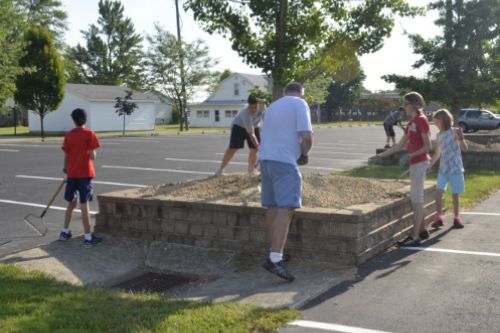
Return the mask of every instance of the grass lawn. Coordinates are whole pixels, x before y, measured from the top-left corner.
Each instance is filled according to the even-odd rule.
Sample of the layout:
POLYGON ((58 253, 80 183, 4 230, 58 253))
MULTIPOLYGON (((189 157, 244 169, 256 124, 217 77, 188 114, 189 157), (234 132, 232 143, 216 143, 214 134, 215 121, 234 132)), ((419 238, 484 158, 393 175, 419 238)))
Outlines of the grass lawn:
MULTIPOLYGON (((495 190, 500 189, 500 172, 481 170, 466 170, 465 175, 465 193, 460 195, 460 201, 461 207, 466 208, 472 206, 479 201, 486 198, 495 190)), ((404 170, 397 166, 368 165, 366 166, 349 170, 334 173, 344 175, 359 177, 392 179, 401 174, 404 170)), ((445 196, 445 207, 451 208, 451 195, 448 186, 448 190, 445 196)), ((433 172, 428 175, 426 180, 436 181, 437 177, 437 168, 435 167, 433 172)))
MULTIPOLYGON (((126 131, 124 136, 149 136, 153 134, 162 135, 175 135, 180 134, 178 124, 169 124, 167 125, 157 125, 154 131, 126 131)), ((337 122, 317 124, 313 124, 313 128, 331 128, 336 127, 359 126, 383 124, 381 121, 354 121, 350 122, 337 122)), ((230 128, 226 127, 205 127, 203 128, 191 128, 187 131, 181 132, 183 134, 196 134, 213 133, 230 134, 230 128)), ((35 140, 39 140, 40 134, 38 133, 30 133, 28 127, 18 126, 17 129, 17 135, 21 137, 31 137, 35 140)), ((118 137, 122 136, 122 131, 111 131, 109 132, 99 132, 97 133, 99 137, 118 137)), ((14 136, 14 127, 0 127, 0 136, 14 136)), ((49 140, 55 138, 62 138, 63 134, 46 134, 46 139, 49 140)))
POLYGON ((0 333, 45 332, 73 332, 135 332, 139 333, 154 332, 205 332, 271 332, 297 318, 299 313, 293 310, 264 309, 255 306, 232 303, 210 303, 174 300, 155 294, 135 294, 74 286, 66 283, 62 283, 37 272, 26 272, 12 265, 0 264, 0 333))

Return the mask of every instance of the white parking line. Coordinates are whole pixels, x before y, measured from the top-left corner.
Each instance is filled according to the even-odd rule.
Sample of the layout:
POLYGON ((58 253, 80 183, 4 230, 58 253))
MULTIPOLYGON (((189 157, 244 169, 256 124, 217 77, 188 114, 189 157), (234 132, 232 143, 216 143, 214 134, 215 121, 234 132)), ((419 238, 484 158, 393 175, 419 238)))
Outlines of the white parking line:
MULTIPOLYGON (((116 186, 133 187, 144 188, 148 186, 146 185, 139 184, 121 183, 113 182, 99 181, 92 180, 92 183, 96 184, 111 185, 116 186)), ((16 175, 17 178, 35 179, 46 180, 50 180, 59 181, 63 180, 61 178, 51 177, 34 176, 24 175, 16 175)))
MULTIPOLYGON (((45 208, 46 206, 47 205, 34 203, 16 201, 10 200, 0 199, 0 203, 12 204, 16 205, 20 205, 34 207, 45 208)), ((50 209, 52 210, 56 210, 65 211, 67 207, 51 206, 50 209)), ((93 211, 89 211, 90 214, 93 215, 97 214, 99 212, 93 211)), ((78 208, 73 211, 80 212, 81 212, 78 208)))
POLYGON ((139 167, 119 166, 105 165, 100 166, 103 168, 115 169, 136 170, 146 171, 167 172, 177 173, 192 174, 212 175, 215 173, 213 172, 191 171, 185 170, 171 169, 149 168, 139 167))
POLYGON ((329 331, 337 332, 350 333, 388 333, 390 332, 384 331, 367 329, 363 328, 349 326, 343 325, 326 323, 313 321, 303 320, 297 320, 289 324, 289 325, 293 326, 297 326, 301 327, 319 329, 329 331))
POLYGON ((15 147, 48 147, 52 148, 55 147, 59 147, 62 145, 44 144, 16 144, 4 143, 0 143, 0 146, 15 147))
MULTIPOLYGON (((219 164, 222 162, 219 160, 210 160, 194 159, 190 159, 170 158, 165 158, 165 160, 176 161, 191 162, 212 163, 219 164)), ((326 167, 306 166, 302 166, 301 168, 315 169, 322 170, 333 171, 337 170, 337 169, 326 167)), ((240 162, 232 161, 231 164, 242 165, 246 165, 249 163, 247 162, 240 162)))
POLYGON ((19 150, 7 149, 0 149, 1 152, 20 152, 19 150))
POLYGON ((464 215, 473 215, 490 216, 500 216, 500 213, 495 213, 479 212, 462 212, 459 214, 464 215))
POLYGON ((402 247, 401 249, 416 251, 420 251, 439 252, 449 253, 460 254, 466 254, 470 255, 487 256, 500 257, 500 253, 483 252, 471 251, 454 250, 450 249, 435 248, 427 247, 402 247))

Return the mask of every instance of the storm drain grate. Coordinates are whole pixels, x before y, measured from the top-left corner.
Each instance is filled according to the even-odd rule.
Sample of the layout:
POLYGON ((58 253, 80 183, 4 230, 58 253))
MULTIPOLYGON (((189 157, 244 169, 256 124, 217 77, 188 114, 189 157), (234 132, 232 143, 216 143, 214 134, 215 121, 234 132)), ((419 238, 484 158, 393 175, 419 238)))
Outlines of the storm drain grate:
POLYGON ((130 292, 154 292, 161 293, 178 286, 186 284, 197 280, 196 278, 179 275, 168 274, 164 274, 149 272, 142 275, 133 278, 115 285, 113 288, 121 289, 130 292))

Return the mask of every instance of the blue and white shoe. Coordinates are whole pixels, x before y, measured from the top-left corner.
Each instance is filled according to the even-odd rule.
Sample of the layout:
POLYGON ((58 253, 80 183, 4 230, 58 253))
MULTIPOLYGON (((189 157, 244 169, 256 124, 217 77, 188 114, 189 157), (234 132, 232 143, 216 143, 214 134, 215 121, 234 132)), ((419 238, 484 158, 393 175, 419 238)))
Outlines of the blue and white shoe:
POLYGON ((66 232, 62 231, 61 230, 59 237, 59 241, 66 241, 72 238, 72 234, 71 231, 66 232))
POLYGON ((93 235, 92 234, 92 238, 89 240, 84 239, 84 247, 87 248, 91 248, 95 246, 99 245, 103 242, 103 238, 97 237, 93 235))

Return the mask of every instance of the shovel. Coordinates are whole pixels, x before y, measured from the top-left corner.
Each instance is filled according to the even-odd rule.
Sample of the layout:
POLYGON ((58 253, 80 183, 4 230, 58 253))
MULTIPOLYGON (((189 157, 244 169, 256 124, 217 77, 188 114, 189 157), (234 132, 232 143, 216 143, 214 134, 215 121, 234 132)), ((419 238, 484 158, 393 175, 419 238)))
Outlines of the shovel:
POLYGON ((44 210, 39 217, 30 213, 24 217, 24 222, 29 226, 42 237, 46 234, 48 229, 44 222, 43 223, 43 218, 54 201, 62 189, 66 182, 65 178, 60 184, 44 210))

